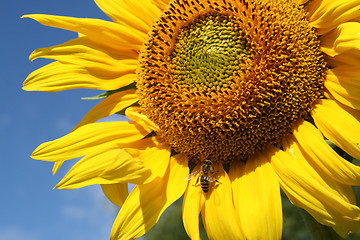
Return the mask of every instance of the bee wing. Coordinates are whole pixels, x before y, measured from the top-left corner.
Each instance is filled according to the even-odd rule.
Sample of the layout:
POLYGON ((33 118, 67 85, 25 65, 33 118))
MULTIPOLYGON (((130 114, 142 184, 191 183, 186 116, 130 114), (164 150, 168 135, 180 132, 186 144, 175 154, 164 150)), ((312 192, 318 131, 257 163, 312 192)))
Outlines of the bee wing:
POLYGON ((207 181, 212 182, 216 181, 215 180, 215 179, 212 175, 208 174, 210 175, 205 175, 204 177, 207 181))
POLYGON ((186 177, 185 180, 190 180, 200 172, 201 171, 195 171, 193 172, 186 177))

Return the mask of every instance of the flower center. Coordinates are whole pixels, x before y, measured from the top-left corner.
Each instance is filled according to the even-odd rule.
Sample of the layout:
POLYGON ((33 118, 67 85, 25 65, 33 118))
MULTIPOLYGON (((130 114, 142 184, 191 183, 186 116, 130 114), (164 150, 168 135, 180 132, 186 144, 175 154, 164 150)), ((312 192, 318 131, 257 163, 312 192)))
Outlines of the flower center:
POLYGON ((239 63, 243 61, 246 56, 246 43, 244 35, 235 19, 225 15, 220 15, 209 14, 200 17, 190 25, 182 29, 177 38, 171 57, 171 62, 172 74, 174 77, 174 82, 180 86, 196 88, 201 91, 207 90, 209 91, 215 86, 226 86, 229 80, 234 80, 234 72, 239 71, 239 63))
POLYGON ((323 83, 326 69, 319 43, 318 37, 305 18, 306 13, 301 7, 287 0, 271 1, 254 0, 250 1, 228 0, 200 1, 178 0, 171 2, 151 31, 140 55, 137 85, 142 112, 160 127, 160 131, 156 133, 164 138, 176 151, 186 153, 197 161, 209 160, 226 162, 242 160, 271 144, 278 144, 281 138, 289 134, 296 119, 307 117, 313 102, 322 96, 323 83))

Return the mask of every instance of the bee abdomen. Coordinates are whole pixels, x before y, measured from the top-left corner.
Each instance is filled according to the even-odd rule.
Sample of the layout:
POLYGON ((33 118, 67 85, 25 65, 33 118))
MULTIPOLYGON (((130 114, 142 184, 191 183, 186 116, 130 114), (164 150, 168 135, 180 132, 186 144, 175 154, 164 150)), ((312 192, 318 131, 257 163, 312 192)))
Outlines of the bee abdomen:
POLYGON ((205 191, 205 193, 209 191, 209 182, 206 178, 206 176, 201 176, 200 183, 201 183, 201 187, 203 191, 204 193, 205 191))
POLYGON ((203 191, 203 192, 207 193, 209 190, 209 184, 207 183, 203 183, 202 182, 201 187, 203 191))

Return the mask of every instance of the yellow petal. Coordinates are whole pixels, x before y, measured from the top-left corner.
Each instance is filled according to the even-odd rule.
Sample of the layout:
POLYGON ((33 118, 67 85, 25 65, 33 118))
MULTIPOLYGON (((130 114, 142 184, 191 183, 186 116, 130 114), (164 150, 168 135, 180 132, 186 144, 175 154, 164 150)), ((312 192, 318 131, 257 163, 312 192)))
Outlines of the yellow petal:
POLYGON ((351 67, 354 69, 358 69, 358 67, 360 64, 360 50, 354 49, 351 51, 347 51, 343 53, 337 55, 333 57, 331 57, 327 55, 324 57, 327 64, 330 68, 330 69, 341 66, 350 67, 351 67))
POLYGON ((114 184, 102 184, 101 187, 103 191, 106 196, 113 204, 118 206, 121 207, 125 201, 128 195, 128 184, 126 183, 118 183, 114 184))
POLYGON ((170 146, 164 142, 161 143, 156 140, 156 137, 149 137, 136 142, 137 143, 133 145, 129 145, 124 149, 128 153, 135 159, 143 164, 152 171, 153 175, 160 177, 163 177, 165 173, 170 160, 171 150, 170 146))
POLYGON ((74 129, 74 130, 86 124, 95 122, 100 119, 111 115, 116 113, 133 104, 138 101, 138 97, 136 93, 136 89, 131 89, 115 93, 106 98, 90 110, 78 124, 74 129))
POLYGON ((298 164, 300 164, 313 180, 317 182, 323 188, 335 195, 341 198, 345 201, 352 204, 356 205, 356 200, 354 192, 351 186, 340 183, 329 177, 324 174, 321 175, 321 172, 316 170, 313 166, 311 166, 308 160, 307 161, 308 156, 303 154, 303 153, 300 149, 299 145, 296 141, 292 136, 287 136, 289 137, 284 138, 282 144, 284 151, 296 160, 298 164))
POLYGON ((351 108, 348 107, 340 104, 344 109, 348 112, 360 122, 360 110, 355 109, 351 108))
POLYGON ((133 159, 125 150, 116 148, 114 149, 108 149, 103 152, 91 154, 87 155, 76 163, 69 171, 61 181, 57 184, 56 188, 63 189, 72 189, 79 188, 90 185, 99 184, 131 183, 135 184, 142 183, 151 176, 151 171, 142 164, 133 159))
POLYGON ((181 154, 178 154, 171 158, 169 168, 163 178, 158 177, 150 183, 146 184, 137 185, 129 195, 122 207, 114 223, 110 238, 112 240, 125 240, 138 238, 147 232, 159 219, 161 215, 167 207, 179 198, 185 191, 187 184, 185 178, 188 174, 189 170, 187 164, 187 157, 181 154))
POLYGON ((316 220, 322 224, 332 227, 340 236, 345 237, 351 232, 356 232, 360 226, 360 209, 355 205, 351 204, 327 189, 323 187, 324 183, 318 182, 318 179, 312 177, 304 167, 292 156, 278 149, 275 154, 272 154, 271 163, 279 177, 280 185, 292 203, 297 206, 303 208, 311 214, 316 220))
POLYGON ((136 78, 136 74, 132 73, 113 78, 105 78, 98 72, 90 71, 83 66, 69 64, 65 64, 58 62, 53 62, 33 72, 28 76, 23 85, 23 89, 27 91, 33 91, 56 92, 65 90, 82 88, 104 90, 115 90, 133 83, 136 78))
POLYGON ((335 101, 327 99, 323 99, 318 101, 311 113, 316 125, 324 135, 328 139, 349 154, 355 158, 360 159, 360 122, 353 116, 339 105, 335 101))
POLYGON ((134 73, 137 66, 137 59, 138 55, 136 52, 132 53, 130 52, 126 53, 125 51, 121 52, 110 49, 105 47, 101 47, 100 45, 93 42, 86 37, 83 37, 74 39, 62 44, 45 48, 38 49, 32 52, 29 58, 31 61, 38 58, 45 58, 57 60, 63 63, 68 63, 82 66, 94 74, 106 79, 109 78, 117 78, 124 75, 134 73))
POLYGON ((314 0, 309 3, 306 7, 309 13, 308 18, 310 22, 310 25, 316 28, 320 28, 318 30, 319 35, 322 35, 327 32, 334 28, 338 25, 345 22, 360 16, 359 5, 360 7, 360 0, 339 0, 335 1, 331 0, 314 0))
MULTIPOLYGON (((202 189, 197 186, 195 186, 197 181, 198 177, 194 177, 189 181, 184 197, 182 211, 182 216, 184 227, 189 237, 193 240, 200 240, 199 227, 199 216, 200 212, 203 207, 205 199, 202 193, 202 189)), ((193 169, 193 172, 199 171, 200 165, 193 169)))
POLYGON ((122 51, 129 49, 138 51, 141 48, 142 44, 146 38, 146 34, 130 27, 107 21, 98 19, 80 18, 57 16, 41 14, 33 14, 29 15, 24 15, 23 18, 25 17, 33 19, 44 25, 53 27, 60 28, 72 31, 86 35, 89 39, 96 43, 100 45, 104 45, 111 48, 122 51))
POLYGON ((62 165, 64 161, 59 161, 54 163, 52 171, 53 175, 55 175, 62 165))
POLYGON ((338 101, 345 105, 355 109, 360 109, 360 81, 358 80, 358 76, 352 67, 344 66, 342 67, 334 68, 328 71, 324 84, 326 88, 333 97, 338 101))
POLYGON ((167 6, 168 8, 168 5, 170 1, 171 0, 151 0, 153 4, 155 4, 160 10, 164 10, 167 6))
POLYGON ((77 158, 93 152, 99 152, 106 146, 111 146, 131 143, 141 139, 149 133, 149 130, 136 123, 124 121, 122 122, 109 122, 93 123, 85 125, 68 134, 61 138, 48 142, 42 144, 34 151, 32 156, 34 159, 46 161, 62 161, 77 158))
POLYGON ((305 121, 302 121, 300 125, 293 132, 294 136, 298 142, 301 150, 307 154, 307 159, 310 163, 315 168, 328 176, 341 183, 349 185, 360 185, 360 167, 357 166, 340 157, 324 140, 322 135, 320 131, 315 128, 312 124, 305 121))
POLYGON ((126 109, 125 114, 128 118, 139 123, 145 124, 151 129, 154 131, 158 131, 160 130, 158 126, 149 119, 143 114, 141 112, 140 107, 130 107, 126 109))
POLYGON ((350 51, 355 49, 360 50, 360 23, 356 22, 348 22, 341 24, 335 29, 324 35, 320 38, 321 44, 321 50, 325 53, 333 57, 334 56, 342 53, 346 51, 351 50, 350 51))
POLYGON ((283 218, 282 217, 282 208, 279 183, 278 178, 273 169, 270 163, 270 158, 263 154, 257 154, 247 160, 246 164, 238 163, 233 164, 230 168, 229 176, 232 181, 232 186, 235 206, 240 216, 241 224, 247 239, 281 239, 283 218))
POLYGON ((147 33, 152 25, 157 19, 161 13, 158 8, 153 5, 150 0, 135 1, 131 0, 95 0, 96 4, 115 22, 127 25, 142 32, 147 33))
POLYGON ((310 0, 296 0, 296 3, 300 5, 303 4, 304 4, 310 0))
MULTIPOLYGON (((216 182, 206 194, 204 192, 205 199, 205 203, 202 210, 201 210, 203 222, 209 239, 245 239, 240 222, 239 215, 234 206, 232 192, 230 179, 224 170, 221 164, 218 164, 216 169, 219 171, 217 175, 217 179, 219 183, 216 182)), ((246 222, 246 219, 242 220, 246 222)))
POLYGON ((328 71, 332 73, 337 77, 340 84, 345 84, 343 83, 348 82, 355 81, 354 86, 360 87, 360 79, 359 81, 360 73, 360 69, 353 66, 353 65, 344 64, 340 66, 336 66, 329 70, 328 71))

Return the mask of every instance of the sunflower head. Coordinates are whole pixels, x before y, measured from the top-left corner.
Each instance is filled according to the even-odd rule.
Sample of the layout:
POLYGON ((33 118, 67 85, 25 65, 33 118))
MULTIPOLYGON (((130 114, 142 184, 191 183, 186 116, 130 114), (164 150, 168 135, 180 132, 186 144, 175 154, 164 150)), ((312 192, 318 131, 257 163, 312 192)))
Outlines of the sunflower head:
POLYGON ((32 154, 33 159, 55 162, 53 173, 67 160, 80 158, 58 184, 57 188, 70 189, 99 184, 110 201, 121 207, 112 229, 110 239, 138 239, 154 226, 166 208, 184 195, 182 211, 184 228, 191 239, 199 239, 199 214, 210 239, 281 239, 283 230, 282 190, 293 204, 304 209, 320 223, 330 227, 343 238, 359 229, 360 209, 356 204, 353 186, 360 185, 360 168, 340 156, 324 139, 331 142, 353 157, 360 160, 360 95, 359 0, 137 0, 94 0, 97 4, 114 22, 97 19, 54 16, 36 14, 27 16, 49 26, 58 27, 80 33, 79 37, 59 45, 35 50, 30 56, 31 60, 40 57, 56 60, 30 74, 24 83, 24 89, 51 92, 79 88, 106 90, 102 101, 87 113, 73 131, 61 138, 40 145, 32 154), (129 121, 95 122, 116 113, 125 114, 129 121), (128 182, 136 186, 128 194, 128 182))
POLYGON ((143 113, 160 127, 158 134, 162 137, 177 151, 188 155, 201 162, 206 159, 225 162, 236 160, 245 160, 249 156, 269 145, 279 143, 281 138, 289 133, 295 121, 308 116, 312 103, 321 97, 326 68, 318 37, 306 18, 306 13, 303 8, 290 1, 209 1, 205 4, 199 1, 190 1, 185 0, 171 2, 160 18, 152 27, 140 55, 137 84, 140 105, 143 113))

